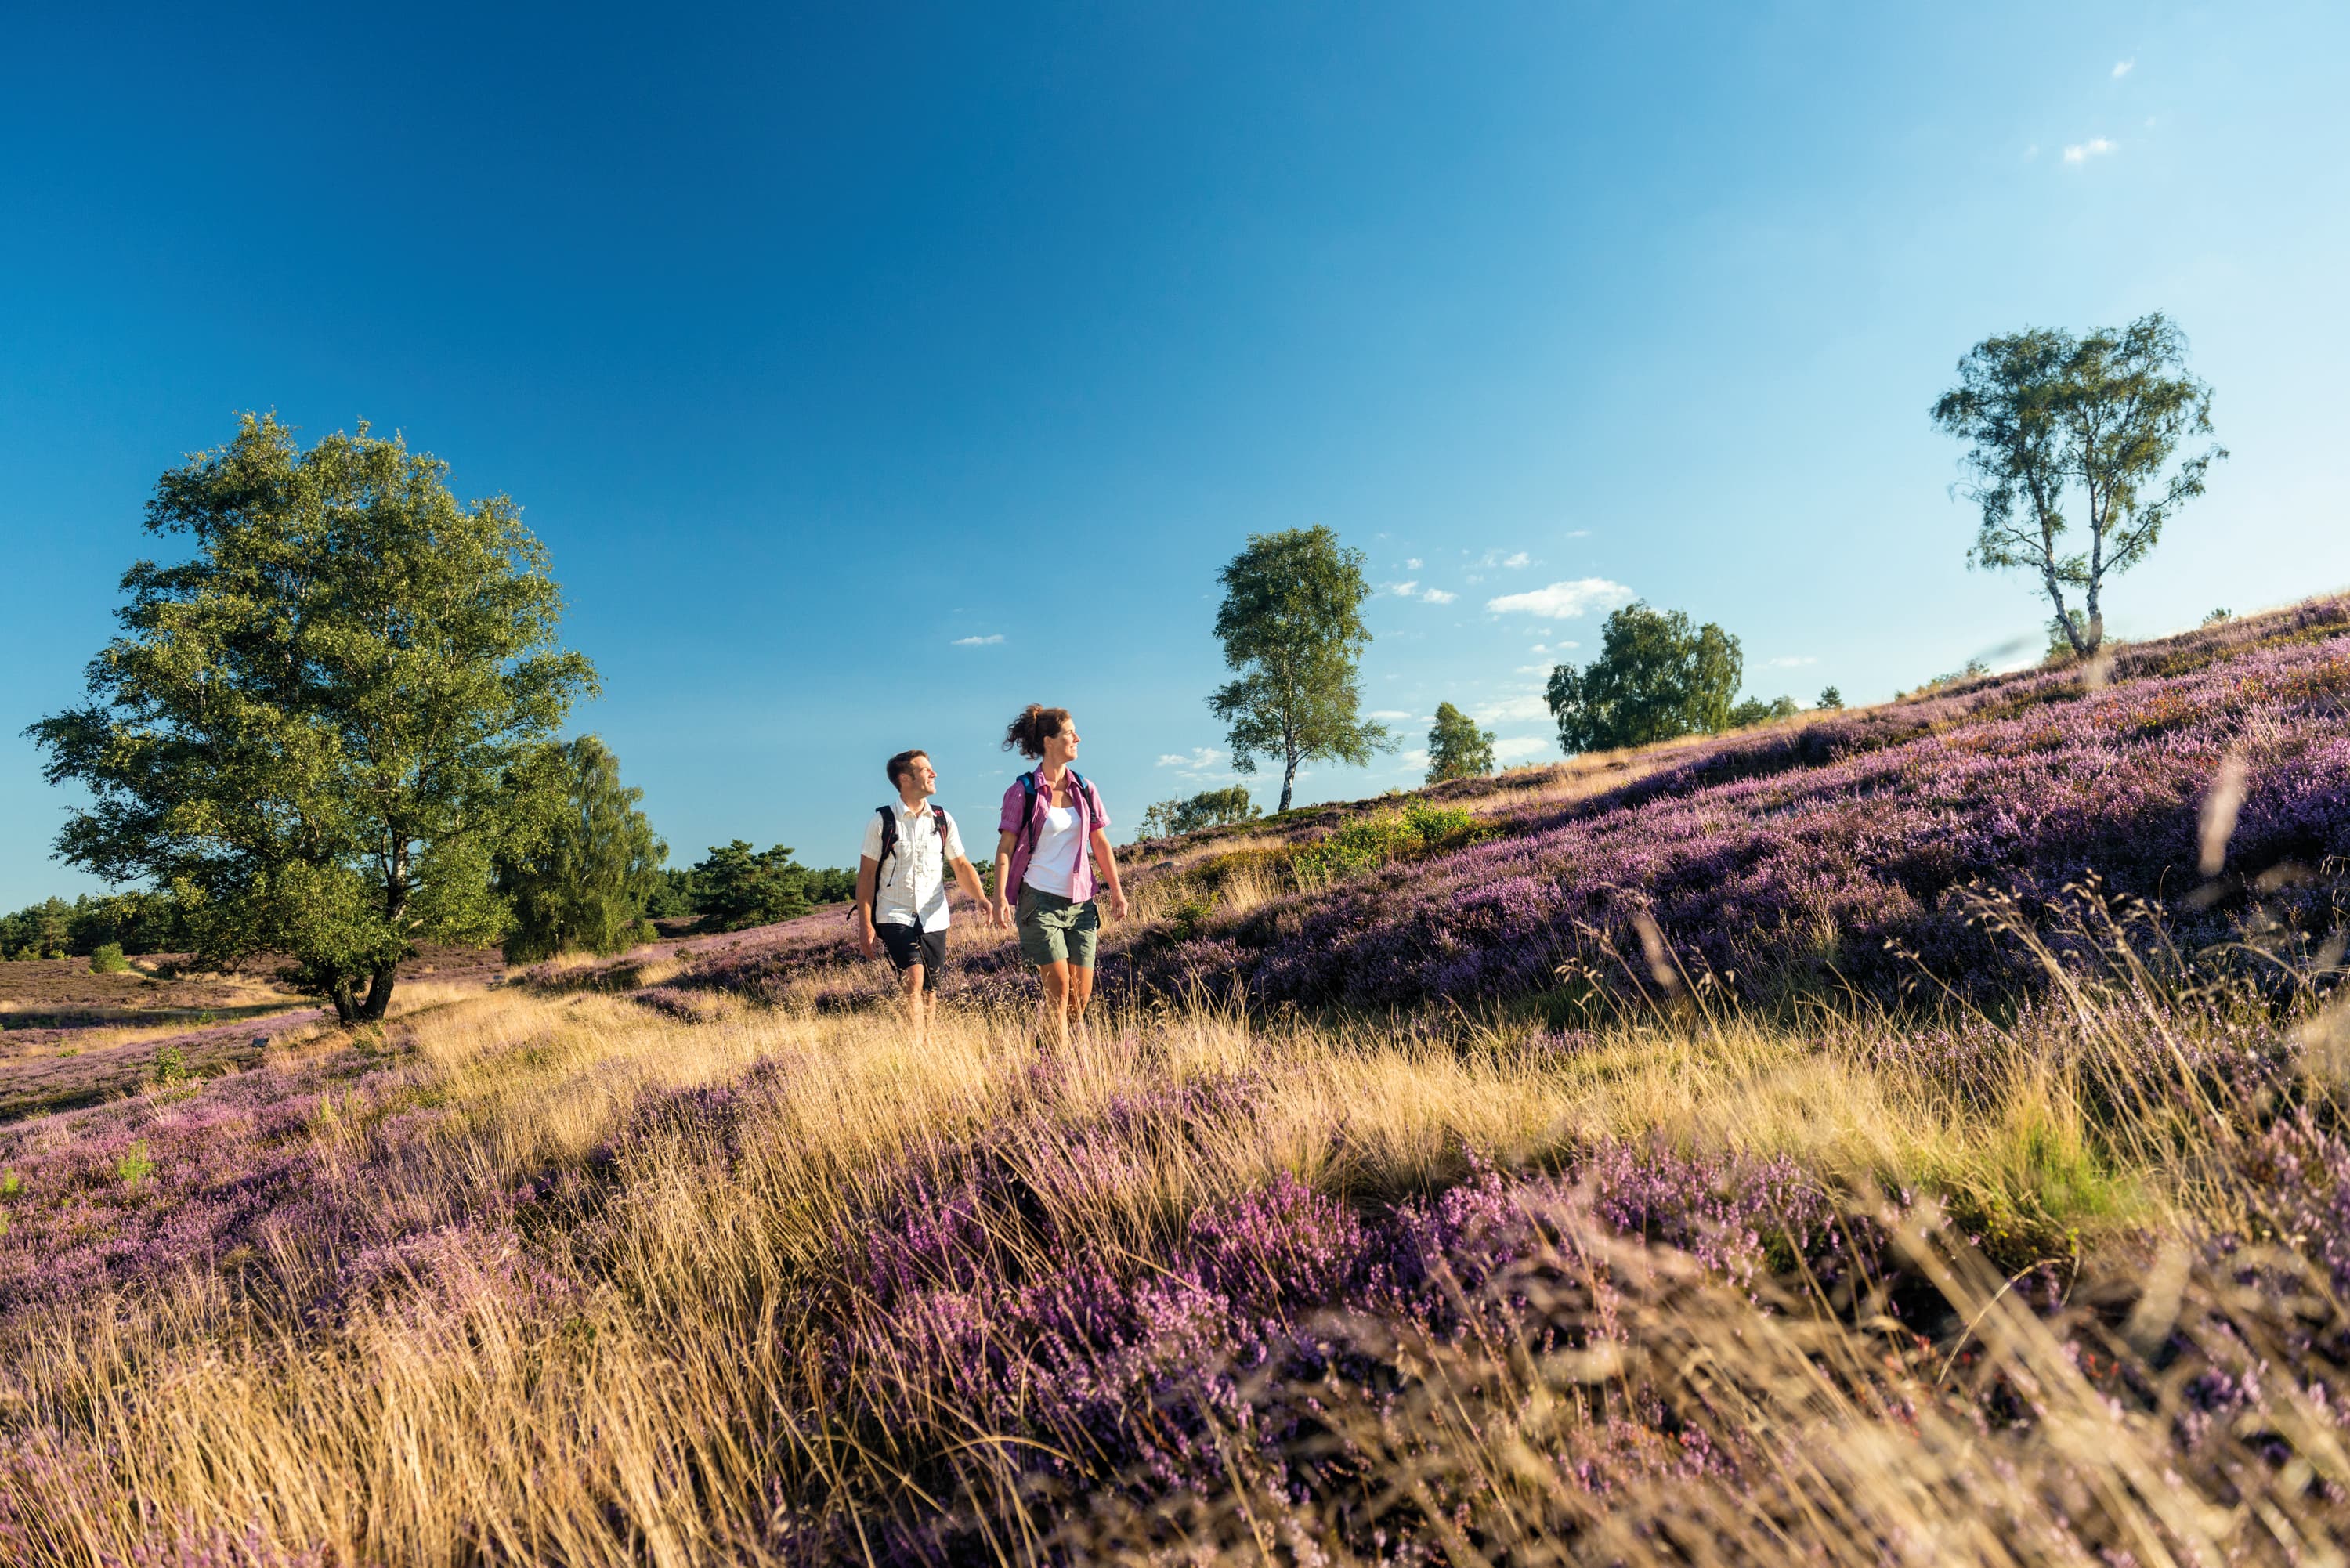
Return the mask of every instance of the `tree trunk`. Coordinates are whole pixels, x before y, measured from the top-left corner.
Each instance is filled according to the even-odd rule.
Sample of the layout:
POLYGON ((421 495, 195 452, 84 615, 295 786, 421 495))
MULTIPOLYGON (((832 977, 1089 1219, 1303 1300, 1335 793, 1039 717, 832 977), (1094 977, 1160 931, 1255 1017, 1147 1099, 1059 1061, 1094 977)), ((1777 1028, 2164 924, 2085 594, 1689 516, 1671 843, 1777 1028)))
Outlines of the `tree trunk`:
POLYGON ((360 1008, 359 1017, 365 1022, 379 1022, 384 1017, 393 991, 396 975, 396 965, 383 965, 373 971, 369 992, 360 1008))
POLYGON ((1286 757, 1277 813, 1284 813, 1290 809, 1293 791, 1293 784, 1297 766, 1298 759, 1294 753, 1286 757))
POLYGON ((348 979, 338 975, 328 988, 328 995, 337 1014, 338 1022, 347 1027, 357 1021, 357 1011, 348 979))

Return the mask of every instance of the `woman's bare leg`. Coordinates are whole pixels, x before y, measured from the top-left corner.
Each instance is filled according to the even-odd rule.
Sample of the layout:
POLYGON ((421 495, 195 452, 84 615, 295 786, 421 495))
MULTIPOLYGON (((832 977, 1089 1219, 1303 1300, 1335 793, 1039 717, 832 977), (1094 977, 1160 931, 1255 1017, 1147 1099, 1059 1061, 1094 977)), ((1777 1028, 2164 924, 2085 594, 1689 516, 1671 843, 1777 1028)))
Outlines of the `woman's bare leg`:
POLYGON ((1069 998, 1067 1012, 1070 1026, 1073 1032, 1082 1031, 1095 976, 1093 968, 1071 965, 1069 969, 1069 998))
MULTIPOLYGON (((1043 992, 1042 1008, 1047 1041, 1055 1046, 1066 1047, 1068 1043, 1069 1005, 1073 982, 1072 967, 1064 960, 1039 965, 1037 971, 1043 992)), ((1089 971, 1079 970, 1074 973, 1089 977, 1089 971)))

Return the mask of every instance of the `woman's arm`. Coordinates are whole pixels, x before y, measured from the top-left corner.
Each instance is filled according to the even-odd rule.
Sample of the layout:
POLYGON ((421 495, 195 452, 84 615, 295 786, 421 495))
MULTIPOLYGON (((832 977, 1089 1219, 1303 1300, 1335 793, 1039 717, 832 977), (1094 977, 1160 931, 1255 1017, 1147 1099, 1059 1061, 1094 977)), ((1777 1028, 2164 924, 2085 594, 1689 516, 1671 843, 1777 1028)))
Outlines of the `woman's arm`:
POLYGON ((1091 835, 1091 846, 1107 892, 1113 917, 1119 919, 1127 918, 1128 908, 1127 897, 1123 892, 1113 851, 1105 830, 1097 827, 1091 835))

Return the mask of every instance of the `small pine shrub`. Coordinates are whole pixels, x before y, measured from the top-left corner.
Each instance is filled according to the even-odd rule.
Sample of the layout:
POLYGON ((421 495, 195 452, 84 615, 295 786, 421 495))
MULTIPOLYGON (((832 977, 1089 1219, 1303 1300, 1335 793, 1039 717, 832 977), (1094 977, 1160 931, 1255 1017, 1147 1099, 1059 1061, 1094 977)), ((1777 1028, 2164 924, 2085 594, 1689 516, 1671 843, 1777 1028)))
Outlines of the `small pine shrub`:
POLYGON ((166 1087, 186 1081, 191 1075, 183 1053, 176 1046, 166 1045, 158 1048, 154 1055, 151 1072, 152 1079, 158 1085, 166 1087))
POLYGON ((151 1176, 156 1168, 144 1140, 135 1142, 117 1159, 115 1167, 118 1176, 126 1187, 137 1187, 151 1176))
POLYGON ((92 973, 118 973, 129 971, 130 966, 120 943, 109 942, 97 946, 90 955, 88 967, 92 973))
POLYGON ((1212 911, 1213 905, 1206 899, 1191 898, 1177 906, 1170 915, 1173 935, 1180 940, 1189 940, 1198 935, 1205 920, 1212 911))

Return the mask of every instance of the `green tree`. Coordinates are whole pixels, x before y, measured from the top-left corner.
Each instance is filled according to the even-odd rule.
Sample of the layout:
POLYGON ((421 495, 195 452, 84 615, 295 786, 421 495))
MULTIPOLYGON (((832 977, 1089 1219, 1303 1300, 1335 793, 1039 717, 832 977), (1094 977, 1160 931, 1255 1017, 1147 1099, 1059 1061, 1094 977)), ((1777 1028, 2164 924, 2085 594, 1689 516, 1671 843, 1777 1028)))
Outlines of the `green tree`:
POLYGON ((1830 684, 1823 689, 1817 700, 1817 707, 1826 711, 1841 711, 1845 705, 1839 688, 1830 684))
POLYGON ((66 957, 70 950, 70 926, 75 908, 61 898, 54 897, 0 919, 0 956, 7 960, 37 960, 66 957))
POLYGON ((52 783, 81 782, 95 798, 58 836, 60 856, 109 879, 171 888, 186 913, 198 961, 216 964, 266 951, 291 955, 299 982, 328 998, 344 1022, 380 1019, 392 995, 396 967, 422 940, 482 943, 503 934, 506 911, 492 889, 492 862, 531 828, 532 810, 504 781, 540 749, 594 675, 586 659, 553 646, 561 601, 540 546, 504 495, 461 506, 445 487, 445 465, 393 440, 335 433, 307 452, 274 416, 244 416, 234 441, 162 475, 146 514, 149 532, 189 535, 194 554, 175 566, 140 561, 125 574, 121 632, 88 668, 89 704, 34 724, 52 783))
POLYGON ((1731 711, 1726 728, 1742 729, 1777 720, 1793 717, 1802 711, 1792 697, 1783 695, 1767 702, 1760 699, 1749 698, 1735 704, 1731 711))
POLYGON ((1554 667, 1545 695, 1567 753, 1642 745, 1692 733, 1719 732, 1731 724, 1732 701, 1742 677, 1742 652, 1738 639, 1712 622, 1694 628, 1684 611, 1658 611, 1640 601, 1613 612, 1605 625, 1602 655, 1581 672, 1566 663, 1554 667))
POLYGON ((496 888, 512 906, 512 925, 503 946, 508 962, 534 963, 564 950, 617 953, 630 944, 656 887, 657 874, 668 850, 639 806, 643 791, 621 785, 617 757, 590 734, 577 738, 551 755, 545 766, 518 774, 515 784, 544 809, 544 821, 536 836, 498 862, 496 888))
POLYGON ((1425 782, 1431 784, 1452 779, 1487 774, 1494 770, 1493 732, 1479 729, 1475 722, 1448 701, 1440 702, 1427 740, 1430 760, 1425 782))
POLYGON ((2210 388, 2185 370, 2186 337, 2158 311, 2119 329, 2100 329, 2081 337, 2046 327, 1986 339, 1959 362, 1959 384, 1938 399, 1929 413, 1939 429, 1969 443, 1961 485, 1981 511, 1980 532, 1968 557, 1973 568, 2026 570, 2037 577, 2054 609, 2053 628, 2075 656, 2093 654, 2102 643, 2105 580, 2142 562, 2158 541, 2163 524, 2187 502, 2203 493, 2210 465, 2229 454, 2218 443, 2171 467, 2181 440, 2210 431, 2210 388), (2085 533, 2086 549, 2074 549, 2074 515, 2085 533), (2072 589, 2082 596, 2077 610, 2067 600, 2072 589), (2067 516, 2072 495, 2080 510, 2067 516))
POLYGON ((807 913, 812 906, 806 895, 805 870, 792 860, 792 849, 780 846, 755 852, 748 841, 734 839, 726 846, 712 846, 708 858, 692 867, 700 895, 699 908, 707 929, 724 931, 773 923, 807 913))
POLYGON ((1283 778, 1277 811, 1289 810, 1297 767, 1308 759, 1363 763, 1395 742, 1383 723, 1359 718, 1359 655, 1371 638, 1359 609, 1369 595, 1360 551, 1342 546, 1333 530, 1319 526, 1250 536, 1247 546, 1219 573, 1225 592, 1214 627, 1228 667, 1240 675, 1208 699, 1213 713, 1229 723, 1228 741, 1237 770, 1253 774, 1260 756, 1281 763, 1283 778))
POLYGON ((1263 812, 1252 803, 1247 786, 1237 784, 1224 788, 1203 791, 1187 798, 1156 803, 1144 812, 1138 832, 1139 840, 1180 836, 1215 826, 1257 820, 1263 812))

